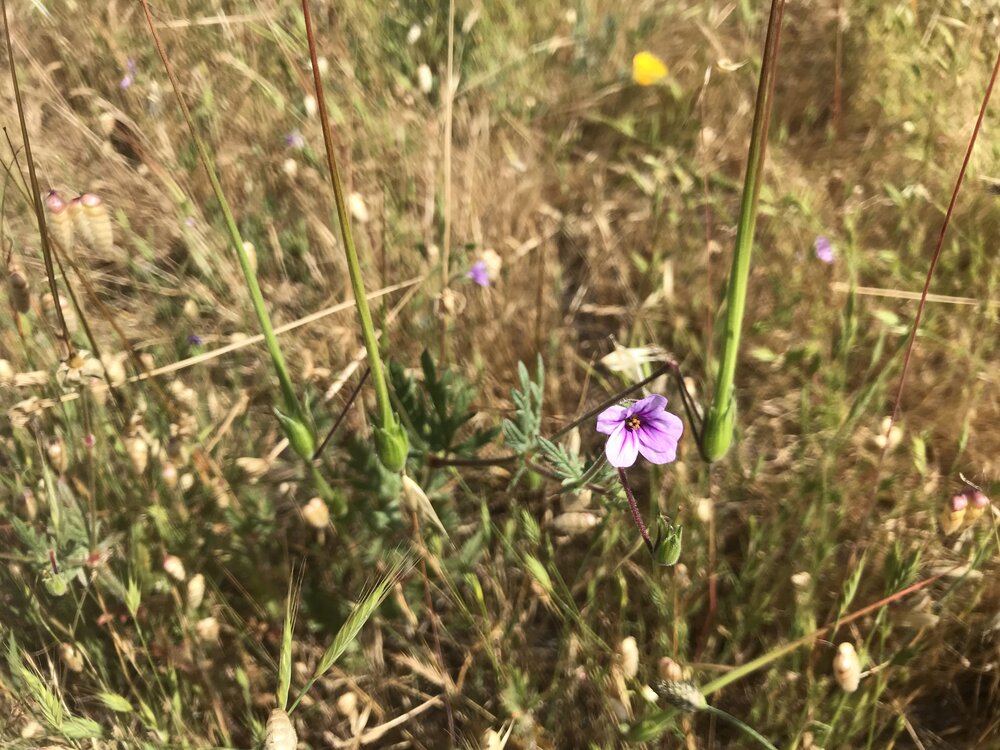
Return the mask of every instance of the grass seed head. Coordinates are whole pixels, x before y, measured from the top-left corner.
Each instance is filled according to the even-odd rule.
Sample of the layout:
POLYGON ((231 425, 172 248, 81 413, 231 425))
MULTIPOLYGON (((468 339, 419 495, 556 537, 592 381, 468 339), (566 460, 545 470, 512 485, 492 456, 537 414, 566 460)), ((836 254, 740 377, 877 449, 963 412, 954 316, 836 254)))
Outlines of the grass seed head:
POLYGON ((46 451, 50 465, 60 475, 65 474, 68 467, 68 456, 62 438, 56 437, 49 441, 46 451))
POLYGON ((662 680, 657 683, 656 688, 657 693, 665 699, 669 704, 682 711, 689 712, 696 712, 707 708, 707 703, 703 695, 691 681, 672 681, 662 680))
POLYGON ((854 647, 851 643, 845 642, 839 645, 833 663, 834 676, 837 683, 844 692, 851 693, 856 691, 859 687, 861 672, 860 660, 854 647))
POLYGON ((19 264, 12 259, 8 264, 8 289, 10 302, 13 308, 20 314, 26 314, 31 309, 31 298, 30 287, 27 278, 19 264))
POLYGON ((939 523, 944 534, 948 535, 958 530, 962 525, 965 519, 969 502, 968 496, 963 492, 951 496, 946 502, 939 515, 939 523))
POLYGON ((329 509, 325 501, 319 497, 314 497, 302 507, 302 516, 311 527, 318 529, 324 529, 328 526, 330 519, 329 509))
POLYGON ((203 602, 205 591, 205 578, 203 574, 199 573, 191 577, 187 584, 186 597, 186 604, 189 610, 193 611, 198 609, 203 602))
POLYGON ((73 236, 73 221, 67 206, 57 191, 51 189, 46 198, 47 224, 52 234, 63 250, 72 250, 73 236))
POLYGON ((638 673, 639 663, 639 652, 636 639, 632 636, 628 636, 619 643, 617 656, 621 665, 624 676, 630 679, 635 678, 638 673))
POLYGON ((218 642, 220 633, 220 626, 218 621, 215 617, 209 616, 198 621, 195 625, 195 631, 198 638, 204 643, 213 644, 218 642))
POLYGON ((11 363, 5 359, 0 359, 0 387, 6 387, 13 384, 16 372, 11 363))
POLYGON ((82 216, 89 229, 85 237, 89 237, 89 244, 92 249, 103 254, 110 254, 113 249, 113 232, 110 215, 106 206, 100 197, 90 192, 81 196, 79 200, 82 207, 82 216))
POLYGON ((293 725, 288 715, 283 709, 274 708, 271 713, 266 724, 265 737, 265 750, 295 750, 297 743, 297 735, 293 725))
POLYGON ((148 466, 149 449, 148 442, 140 435, 136 434, 126 438, 125 443, 126 452, 136 474, 143 474, 148 466))
POLYGON ((977 489, 969 489, 967 493, 969 500, 965 516, 965 522, 969 524, 975 523, 984 512, 990 503, 989 498, 981 491, 977 489))
POLYGON ((165 461, 161 467, 161 478, 166 486, 172 490, 178 486, 179 476, 176 465, 170 461, 165 461))
POLYGON ((61 659, 68 669, 75 673, 81 673, 84 668, 84 659, 82 653, 75 647, 71 644, 65 642, 60 644, 59 650, 61 659))
POLYGON ((171 577, 179 582, 183 582, 186 577, 186 572, 183 563, 180 558, 174 555, 168 554, 163 559, 162 568, 171 577))

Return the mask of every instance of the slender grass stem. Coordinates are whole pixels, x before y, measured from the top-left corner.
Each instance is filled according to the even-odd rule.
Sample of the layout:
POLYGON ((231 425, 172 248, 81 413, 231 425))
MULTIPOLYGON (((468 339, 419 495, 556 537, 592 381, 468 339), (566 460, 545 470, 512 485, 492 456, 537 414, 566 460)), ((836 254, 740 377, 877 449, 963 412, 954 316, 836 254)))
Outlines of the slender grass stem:
POLYGON ((734 381, 745 307, 759 195, 773 100, 784 0, 772 0, 759 81, 738 224, 733 263, 728 285, 725 333, 713 401, 707 416, 701 442, 702 454, 710 461, 718 460, 726 454, 732 442, 736 414, 734 381))
MULTIPOLYGON (((286 417, 298 423, 305 429, 302 410, 294 390, 291 378, 269 316, 264 298, 233 214, 224 193, 211 157, 203 141, 199 136, 191 113, 184 99, 179 81, 167 55, 159 35, 147 0, 141 0, 150 34, 169 79, 191 136, 210 181, 213 192, 220 206, 232 245, 237 255, 256 316, 258 320, 282 393, 286 417)), ((301 456, 305 445, 297 445, 290 434, 289 439, 301 456)), ((309 449, 303 457, 309 459, 314 446, 308 446, 309 449)))
POLYGON ((704 712, 722 719, 737 728, 747 736, 756 742, 761 746, 773 750, 778 750, 770 741, 751 727, 732 715, 721 709, 709 705, 703 709, 704 712))
POLYGON ((358 255, 351 228, 349 216, 335 153, 333 139, 317 57, 316 43, 309 0, 302 0, 302 7, 312 67, 315 90, 329 171, 334 191, 336 211, 343 241, 352 289, 355 299, 377 404, 377 417, 376 440, 379 456, 386 468, 397 471, 403 468, 408 448, 406 433, 393 412, 375 329, 367 299, 358 255))
POLYGON ((4 30, 7 48, 11 79, 22 137, 31 187, 31 196, 39 233, 39 239, 45 266, 47 279, 53 299, 56 316, 60 326, 68 356, 71 358, 75 351, 64 315, 62 311, 50 246, 39 184, 37 178, 14 60, 7 11, 6 0, 0 0, 0 10, 3 14, 4 30))

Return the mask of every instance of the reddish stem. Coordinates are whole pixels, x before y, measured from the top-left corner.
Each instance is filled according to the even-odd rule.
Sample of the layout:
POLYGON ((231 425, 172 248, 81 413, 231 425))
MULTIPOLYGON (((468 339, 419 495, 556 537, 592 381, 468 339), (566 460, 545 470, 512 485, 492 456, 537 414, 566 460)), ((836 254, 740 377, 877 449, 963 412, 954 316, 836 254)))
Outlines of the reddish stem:
POLYGON ((640 513, 637 502, 632 491, 627 479, 627 476, 623 468, 619 468, 618 471, 621 484, 625 491, 631 513, 633 520, 638 528, 644 542, 651 553, 655 551, 655 546, 652 541, 640 513))

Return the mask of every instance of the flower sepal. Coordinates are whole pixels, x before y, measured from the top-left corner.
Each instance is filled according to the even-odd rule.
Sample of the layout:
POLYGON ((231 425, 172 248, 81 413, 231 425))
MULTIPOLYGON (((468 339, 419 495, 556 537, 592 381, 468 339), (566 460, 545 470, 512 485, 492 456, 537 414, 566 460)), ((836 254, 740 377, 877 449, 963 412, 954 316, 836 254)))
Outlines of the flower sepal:
POLYGON ((683 527, 679 525, 675 526, 661 517, 658 521, 658 534, 652 550, 655 562, 659 565, 666 567, 674 566, 679 560, 682 550, 682 543, 683 527))
POLYGON ((289 443, 295 452, 305 461, 312 461, 316 447, 313 433, 306 424, 297 418, 289 416, 274 408, 273 410, 289 443))
POLYGON ((394 413, 392 421, 384 427, 374 426, 374 432, 377 454, 385 469, 391 472, 401 472, 405 465, 409 450, 409 440, 405 429, 394 413))

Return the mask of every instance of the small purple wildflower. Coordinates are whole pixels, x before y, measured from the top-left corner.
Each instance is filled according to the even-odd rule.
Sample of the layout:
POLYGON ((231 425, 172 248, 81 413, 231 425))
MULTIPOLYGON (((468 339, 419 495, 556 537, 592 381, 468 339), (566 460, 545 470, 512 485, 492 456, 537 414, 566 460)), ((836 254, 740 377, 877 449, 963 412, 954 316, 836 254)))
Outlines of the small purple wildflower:
POLYGON ((96 436, 92 433, 86 433, 83 438, 83 443, 84 447, 88 449, 92 449, 96 444, 96 436))
POLYGON ((680 418, 664 410, 668 402, 664 396, 654 394, 627 406, 617 405, 609 407, 598 416, 596 430, 609 436, 604 450, 611 465, 617 468, 625 468, 633 465, 640 454, 653 464, 665 464, 675 460, 677 446, 683 432, 683 424, 680 418))
POLYGON ((120 87, 123 91, 127 89, 134 83, 136 68, 135 61, 131 58, 128 58, 126 68, 126 73, 120 83, 120 87))
POLYGON ((203 344, 203 339, 199 335, 195 334, 190 334, 187 338, 188 343, 195 346, 203 344))
POLYGON ((821 235, 816 238, 814 245, 815 255, 820 261, 827 264, 833 264, 835 257, 835 253, 832 245, 830 241, 826 236, 821 235))
POLYGON ((487 264, 482 260, 477 260, 466 274, 475 284, 485 288, 490 286, 491 281, 487 264))
POLYGON ((287 147, 299 150, 303 149, 305 146, 305 141, 303 136, 299 130, 295 129, 285 136, 285 143, 287 147))

